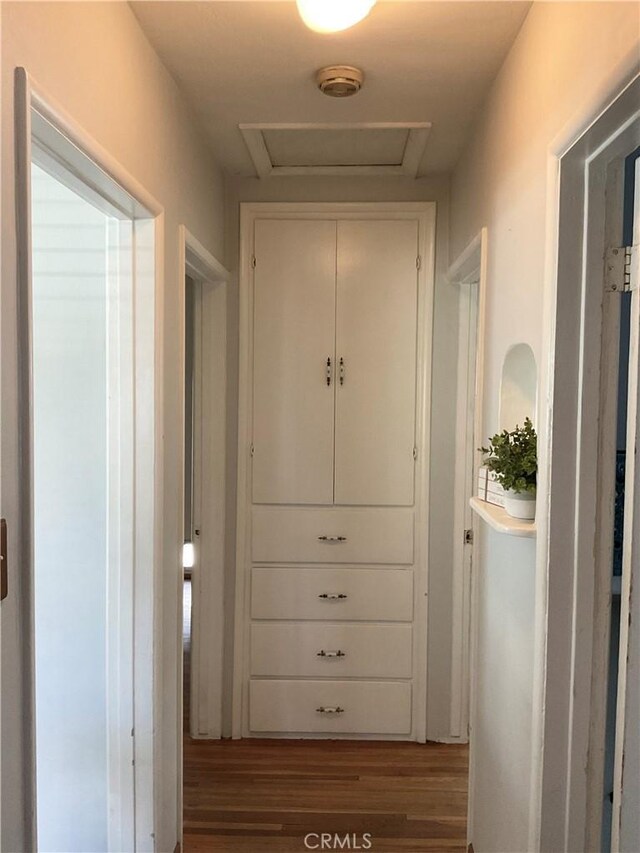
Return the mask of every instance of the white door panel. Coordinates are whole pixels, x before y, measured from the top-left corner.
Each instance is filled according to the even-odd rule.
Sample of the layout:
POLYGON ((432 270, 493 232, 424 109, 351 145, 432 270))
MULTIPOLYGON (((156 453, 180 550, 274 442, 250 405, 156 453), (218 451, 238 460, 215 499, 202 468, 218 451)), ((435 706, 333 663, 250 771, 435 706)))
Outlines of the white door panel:
POLYGON ((416 262, 418 251, 418 229, 416 221, 406 220, 376 221, 339 221, 337 243, 337 304, 336 353, 339 377, 336 387, 335 497, 337 504, 360 505, 412 505, 414 501, 414 460, 416 393, 416 349, 418 284, 416 262))
POLYGON ((254 326, 253 473, 253 502, 258 503, 332 504, 333 494, 334 386, 327 383, 327 359, 334 360, 336 222, 330 221, 258 220, 255 225, 254 326))

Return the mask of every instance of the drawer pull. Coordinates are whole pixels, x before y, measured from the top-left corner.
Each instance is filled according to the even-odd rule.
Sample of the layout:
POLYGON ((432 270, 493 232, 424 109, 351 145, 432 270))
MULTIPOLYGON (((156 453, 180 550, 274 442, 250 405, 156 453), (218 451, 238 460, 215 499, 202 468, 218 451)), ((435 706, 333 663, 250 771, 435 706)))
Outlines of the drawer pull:
POLYGON ((339 649, 337 650, 330 650, 326 651, 321 649, 317 654, 318 657, 329 658, 341 658, 346 656, 345 652, 339 649))
POLYGON ((315 710, 318 712, 329 715, 335 714, 339 714, 344 713, 344 709, 340 706, 330 707, 321 706, 315 710))
POLYGON ((347 541, 347 537, 343 536, 332 536, 322 535, 318 537, 318 540, 323 542, 334 543, 334 542, 338 543, 347 541))
POLYGON ((318 597, 325 600, 343 600, 347 599, 347 595, 342 593, 321 593, 318 597))

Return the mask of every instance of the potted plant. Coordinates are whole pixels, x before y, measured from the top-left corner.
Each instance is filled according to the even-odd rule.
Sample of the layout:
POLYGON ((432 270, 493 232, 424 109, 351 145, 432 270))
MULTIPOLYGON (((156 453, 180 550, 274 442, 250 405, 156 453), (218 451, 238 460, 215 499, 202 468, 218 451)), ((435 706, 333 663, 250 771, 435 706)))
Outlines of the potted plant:
POLYGON ((535 519, 537 474, 537 436, 530 419, 526 418, 523 426, 517 426, 511 431, 505 430, 494 435, 489 442, 489 448, 480 448, 486 456, 484 463, 489 470, 495 472, 498 483, 503 487, 505 494, 505 509, 510 516, 521 519, 535 519))

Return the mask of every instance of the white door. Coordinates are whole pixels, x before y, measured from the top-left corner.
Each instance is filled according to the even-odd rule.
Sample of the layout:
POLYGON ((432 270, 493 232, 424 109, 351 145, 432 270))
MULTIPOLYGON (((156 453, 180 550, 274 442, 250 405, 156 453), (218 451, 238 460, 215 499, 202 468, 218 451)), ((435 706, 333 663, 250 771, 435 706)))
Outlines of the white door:
MULTIPOLYGON (((640 298, 638 260, 636 253, 634 271, 631 276, 632 286, 629 356, 624 524, 618 694, 616 728, 612 841, 612 850, 622 853, 636 853, 640 840, 640 596, 637 592, 640 588, 640 467, 637 456, 640 445, 640 419, 638 408, 640 397, 640 298)), ((636 160, 633 242, 637 254, 640 241, 640 169, 636 160)))
POLYGON ((336 353, 337 361, 335 467, 335 503, 351 505, 412 505, 414 501, 414 470, 418 272, 418 226, 416 221, 398 220, 345 221, 338 222, 337 257, 337 304, 336 353))
POLYGON ((254 323, 253 470, 253 502, 261 503, 333 504, 334 381, 335 343, 335 276, 336 221, 286 220, 258 220, 255 225, 254 323))

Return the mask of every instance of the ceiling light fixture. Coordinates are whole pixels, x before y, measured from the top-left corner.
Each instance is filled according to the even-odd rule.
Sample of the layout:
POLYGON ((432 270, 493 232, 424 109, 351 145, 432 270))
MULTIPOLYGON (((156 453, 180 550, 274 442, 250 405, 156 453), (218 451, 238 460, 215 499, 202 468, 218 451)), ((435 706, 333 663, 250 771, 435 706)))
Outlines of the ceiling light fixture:
POLYGON ((363 84, 364 78, 363 72, 359 69, 351 66, 329 66, 318 71, 316 75, 316 80, 318 87, 323 94, 338 98, 351 96, 358 93, 363 84))
POLYGON ((377 0, 296 0, 299 13, 303 21, 310 29, 320 33, 329 33, 344 30, 354 25, 365 18, 369 13, 377 0))

